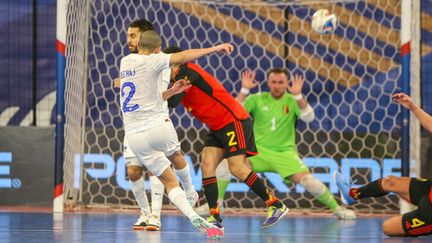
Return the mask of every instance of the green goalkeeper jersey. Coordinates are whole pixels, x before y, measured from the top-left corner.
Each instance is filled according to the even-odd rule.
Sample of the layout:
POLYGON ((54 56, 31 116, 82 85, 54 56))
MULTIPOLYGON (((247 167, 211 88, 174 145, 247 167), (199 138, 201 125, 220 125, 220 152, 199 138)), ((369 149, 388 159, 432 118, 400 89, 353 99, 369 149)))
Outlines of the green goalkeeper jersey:
POLYGON ((296 123, 300 113, 297 103, 292 94, 287 93, 279 99, 274 99, 269 92, 263 92, 251 95, 245 100, 244 105, 245 109, 253 116, 253 128, 255 136, 255 140, 258 147, 264 147, 271 150, 276 151, 296 150, 296 143, 295 139, 296 123))

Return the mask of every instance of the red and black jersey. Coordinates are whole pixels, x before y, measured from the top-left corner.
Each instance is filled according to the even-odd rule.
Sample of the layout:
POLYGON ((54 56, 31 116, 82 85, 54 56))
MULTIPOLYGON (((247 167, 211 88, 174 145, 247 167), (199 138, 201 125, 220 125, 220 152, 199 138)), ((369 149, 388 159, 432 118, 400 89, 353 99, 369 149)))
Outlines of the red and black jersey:
POLYGON ((207 72, 197 65, 193 63, 188 63, 181 65, 178 71, 175 75, 175 80, 186 79, 190 81, 192 85, 192 87, 185 91, 183 94, 170 98, 168 102, 171 107, 175 106, 180 100, 187 110, 193 114, 196 118, 207 125, 212 130, 218 130, 230 123, 234 121, 247 119, 249 115, 239 102, 232 97, 219 81, 207 72))

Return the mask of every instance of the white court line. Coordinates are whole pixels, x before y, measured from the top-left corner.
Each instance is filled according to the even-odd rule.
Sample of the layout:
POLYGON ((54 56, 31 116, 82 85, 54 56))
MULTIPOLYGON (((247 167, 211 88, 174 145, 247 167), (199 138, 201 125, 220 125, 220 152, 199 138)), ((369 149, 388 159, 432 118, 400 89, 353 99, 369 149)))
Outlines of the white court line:
MULTIPOLYGON (((327 238, 350 239, 354 238, 363 239, 381 239, 388 238, 383 236, 381 237, 370 236, 350 235, 345 235, 347 236, 339 235, 305 234, 291 233, 293 234, 270 233, 229 233, 225 232, 225 236, 240 236, 244 235, 259 236, 275 236, 282 237, 286 236, 303 237, 316 237, 327 238)), ((52 229, 36 229, 10 228, 8 229, 0 229, 0 232, 10 231, 29 232, 50 232, 54 231, 73 232, 86 232, 91 233, 89 232, 102 233, 112 233, 121 231, 124 232, 132 232, 133 230, 129 228, 120 228, 99 230, 97 229, 93 230, 85 229, 79 229, 75 230, 71 229, 59 229, 55 228, 51 230, 52 229)), ((187 234, 196 233, 201 234, 198 232, 192 232, 162 231, 158 231, 162 234, 187 234)), ((392 237, 391 239, 401 238, 402 239, 406 239, 406 237, 392 237)))

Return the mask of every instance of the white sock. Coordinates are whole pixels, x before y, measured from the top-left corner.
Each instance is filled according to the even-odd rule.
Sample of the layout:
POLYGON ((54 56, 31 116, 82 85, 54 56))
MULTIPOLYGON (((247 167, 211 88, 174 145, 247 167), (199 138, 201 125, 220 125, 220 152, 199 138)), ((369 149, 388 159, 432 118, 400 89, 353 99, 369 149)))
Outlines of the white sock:
POLYGON ((165 188, 162 182, 155 176, 150 176, 151 195, 152 207, 152 215, 159 217, 160 217, 163 200, 163 197, 165 188))
POLYGON ((139 207, 140 207, 142 213, 149 216, 151 215, 150 207, 149 204, 145 189, 145 182, 143 177, 142 176, 136 181, 129 180, 130 185, 131 189, 139 207))
POLYGON ((186 164, 186 166, 182 169, 178 170, 174 169, 175 172, 178 177, 181 184, 185 192, 188 194, 195 193, 192 191, 195 191, 195 187, 193 186, 190 174, 190 170, 188 164, 186 164))
POLYGON ((184 215, 190 219, 194 216, 198 215, 195 212, 192 208, 187 200, 185 192, 179 187, 174 187, 168 194, 168 196, 170 200, 184 215))

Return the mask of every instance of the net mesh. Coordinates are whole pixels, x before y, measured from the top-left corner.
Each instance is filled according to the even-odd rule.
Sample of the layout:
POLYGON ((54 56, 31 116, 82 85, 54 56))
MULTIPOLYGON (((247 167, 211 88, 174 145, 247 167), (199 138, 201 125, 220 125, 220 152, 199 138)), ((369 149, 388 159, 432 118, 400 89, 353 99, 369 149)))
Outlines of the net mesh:
MULTIPOLYGON (((87 77, 86 70, 86 46, 87 42, 81 40, 87 39, 87 29, 81 27, 87 25, 86 1, 70 1, 67 7, 67 22, 66 57, 65 80, 68 80, 65 84, 65 125, 64 132, 65 136, 64 167, 64 182, 65 202, 68 204, 75 204, 79 196, 79 189, 73 185, 80 182, 74 180, 75 176, 75 156, 80 156, 83 152, 83 119, 85 112, 83 103, 87 77)), ((81 163, 78 159, 77 163, 81 163)))
MULTIPOLYGON (((291 74, 302 74, 306 80, 303 93, 315 111, 316 119, 310 123, 298 122, 297 137, 299 154, 319 179, 326 183, 337 197, 337 189, 332 180, 332 173, 339 169, 360 184, 391 174, 398 175, 400 164, 400 107, 391 102, 391 94, 399 90, 401 69, 399 58, 400 1, 298 1, 292 2, 248 1, 118 1, 88 0, 70 4, 68 18, 68 84, 66 117, 67 129, 65 180, 75 185, 68 190, 76 192, 73 199, 88 205, 128 206, 136 204, 128 187, 124 163, 121 153, 123 132, 118 90, 113 89, 113 81, 118 75, 120 59, 128 53, 125 34, 129 23, 142 17, 151 21, 164 40, 163 47, 177 45, 184 49, 204 47, 223 42, 233 43, 237 49, 232 56, 213 55, 200 59, 196 62, 220 80, 226 89, 234 95, 240 88, 240 72, 247 68, 255 70, 261 85, 251 92, 268 91, 265 81, 265 72, 273 67, 286 67, 291 74), (311 28, 311 16, 319 8, 327 8, 338 16, 339 23, 335 32, 329 35, 318 35, 311 28), (82 20, 88 11, 88 25, 82 20), (82 100, 86 100, 84 110, 80 110, 82 100), (86 39, 83 33, 87 27, 89 32, 86 39), (88 47, 88 54, 84 57, 84 48, 88 47)), ((184 152, 191 163, 193 181, 199 191, 201 186, 199 167, 200 157, 206 128, 181 106, 171 112, 184 152)), ((290 207, 323 209, 323 205, 317 202, 299 186, 285 186, 276 175, 265 172, 262 176, 270 187, 276 189, 276 195, 290 207)), ((226 195, 226 206, 244 208, 265 206, 260 199, 233 179, 226 195)), ((397 210, 398 199, 393 195, 376 199, 366 199, 354 207, 360 211, 377 212, 397 210)), ((201 202, 205 201, 201 190, 201 202)))

